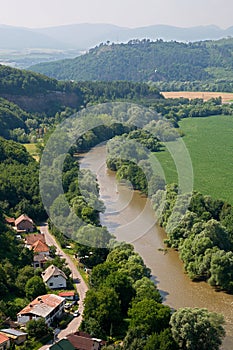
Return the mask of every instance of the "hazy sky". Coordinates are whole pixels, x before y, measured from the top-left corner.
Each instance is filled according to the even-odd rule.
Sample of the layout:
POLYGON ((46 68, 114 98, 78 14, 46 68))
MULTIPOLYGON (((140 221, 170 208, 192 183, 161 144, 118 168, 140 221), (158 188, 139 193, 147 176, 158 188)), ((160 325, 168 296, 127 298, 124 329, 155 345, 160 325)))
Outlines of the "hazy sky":
POLYGON ((213 24, 225 28, 233 25, 233 0, 130 0, 0 0, 0 24, 6 24, 18 26, 33 27, 38 27, 77 23, 110 23, 122 26, 134 27, 155 24, 167 24, 181 26, 187 26, 213 24))

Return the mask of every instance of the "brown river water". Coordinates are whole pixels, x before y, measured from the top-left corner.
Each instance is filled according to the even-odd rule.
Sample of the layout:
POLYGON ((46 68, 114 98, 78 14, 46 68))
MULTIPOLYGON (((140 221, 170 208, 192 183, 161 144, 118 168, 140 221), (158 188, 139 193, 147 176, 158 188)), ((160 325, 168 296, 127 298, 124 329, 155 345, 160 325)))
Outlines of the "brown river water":
POLYGON ((89 169, 96 174, 100 189, 100 197, 105 204, 106 210, 104 214, 101 214, 101 221, 102 225, 106 226, 110 232, 114 234, 118 240, 125 241, 133 244, 136 250, 143 258, 147 266, 151 269, 154 280, 164 299, 164 303, 175 309, 183 307, 193 307, 206 308, 210 311, 218 312, 223 314, 226 322, 225 327, 227 334, 222 345, 224 350, 233 350, 233 296, 221 292, 217 292, 205 282, 196 283, 192 282, 184 272, 182 263, 176 251, 169 249, 165 251, 166 247, 163 242, 166 237, 166 232, 156 224, 156 220, 155 215, 149 200, 141 195, 138 191, 134 191, 123 185, 118 184, 115 178, 115 174, 107 169, 105 164, 106 154, 106 146, 98 146, 80 157, 80 167, 89 169))

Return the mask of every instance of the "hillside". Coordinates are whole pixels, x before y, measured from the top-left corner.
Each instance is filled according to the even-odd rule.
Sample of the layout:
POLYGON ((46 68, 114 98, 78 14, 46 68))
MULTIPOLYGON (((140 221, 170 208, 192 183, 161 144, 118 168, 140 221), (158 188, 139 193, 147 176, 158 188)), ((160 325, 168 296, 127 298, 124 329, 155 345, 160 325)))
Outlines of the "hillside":
POLYGON ((217 41, 198 42, 192 43, 164 42, 160 40, 153 42, 145 39, 141 41, 137 40, 133 40, 125 44, 103 44, 92 49, 86 54, 70 60, 65 60, 41 64, 31 67, 31 70, 59 79, 113 81, 113 80, 144 81, 192 81, 196 80, 203 81, 209 81, 219 78, 233 79, 232 67, 233 39, 228 39, 217 41))
POLYGON ((18 141, 24 143, 30 141, 35 142, 35 138, 42 136, 44 131, 50 127, 55 123, 69 116, 88 104, 93 103, 100 103, 117 100, 124 100, 137 101, 143 103, 160 98, 162 97, 157 89, 144 83, 123 82, 81 82, 77 83, 73 82, 64 82, 49 78, 43 75, 23 70, 16 69, 0 65, 0 136, 18 141))

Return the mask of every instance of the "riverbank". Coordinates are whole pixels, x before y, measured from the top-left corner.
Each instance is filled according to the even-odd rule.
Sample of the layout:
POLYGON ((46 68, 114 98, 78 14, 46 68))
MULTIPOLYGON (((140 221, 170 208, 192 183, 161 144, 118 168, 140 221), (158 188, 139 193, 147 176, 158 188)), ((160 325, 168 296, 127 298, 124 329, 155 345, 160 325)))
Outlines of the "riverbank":
POLYGON ((164 303, 175 309, 188 306, 193 307, 206 308, 210 311, 214 311, 223 314, 225 318, 227 335, 224 341, 224 350, 231 350, 233 346, 233 296, 220 292, 216 292, 207 284, 203 282, 197 283, 192 282, 184 273, 182 263, 179 258, 178 253, 169 249, 168 253, 164 254, 158 249, 165 248, 163 241, 166 237, 165 231, 156 224, 156 220, 154 212, 148 200, 142 197, 139 192, 132 191, 125 187, 117 185, 114 173, 106 169, 105 160, 106 155, 104 146, 93 148, 88 154, 81 155, 80 164, 81 168, 88 168, 96 173, 100 188, 100 197, 104 202, 106 209, 105 213, 101 215, 101 223, 106 226, 110 232, 116 235, 117 239, 125 240, 133 244, 136 250, 143 258, 147 266, 151 268, 154 280, 164 298, 164 303))

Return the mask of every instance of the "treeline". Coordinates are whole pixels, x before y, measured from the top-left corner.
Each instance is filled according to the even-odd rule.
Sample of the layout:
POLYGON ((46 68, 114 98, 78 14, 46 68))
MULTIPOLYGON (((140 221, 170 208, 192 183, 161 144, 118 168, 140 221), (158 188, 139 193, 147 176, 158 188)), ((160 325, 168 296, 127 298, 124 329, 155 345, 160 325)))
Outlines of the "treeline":
POLYGON ((165 118, 172 122, 175 127, 179 129, 178 121, 184 118, 206 117, 214 115, 222 115, 220 114, 229 115, 233 115, 233 105, 229 104, 222 104, 222 97, 212 98, 207 101, 203 101, 203 99, 198 98, 190 100, 187 98, 180 98, 168 99, 163 100, 159 100, 154 103, 151 103, 150 108, 153 108, 156 112, 160 114, 165 118))
POLYGON ((44 75, 38 74, 24 70, 12 68, 8 66, 0 65, 0 94, 21 95, 32 96, 39 93, 43 93, 45 94, 50 91, 70 92, 72 91, 78 93, 80 93, 76 86, 71 83, 67 82, 60 82, 55 79, 52 79, 44 75))
POLYGON ((223 79, 219 78, 212 81, 202 81, 198 80, 192 81, 178 81, 174 80, 169 82, 165 81, 156 82, 155 85, 160 91, 199 91, 220 92, 233 92, 233 82, 232 78, 228 78, 223 79))
POLYGON ((106 43, 89 50, 89 52, 74 59, 39 64, 30 68, 33 70, 42 73, 54 78, 61 79, 81 81, 108 81, 121 80, 143 82, 149 82, 178 81, 185 82, 200 81, 213 82, 217 79, 232 79, 232 59, 233 43, 232 39, 215 41, 209 41, 189 43, 183 43, 174 41, 166 42, 162 40, 152 41, 145 39, 141 40, 132 40, 127 43, 114 44, 106 43))
POLYGON ((214 287, 228 291, 229 293, 233 293, 233 232, 232 228, 233 216, 233 208, 229 205, 220 200, 215 200, 209 196, 203 195, 197 192, 192 194, 190 203, 186 212, 181 212, 185 206, 185 198, 178 194, 178 187, 174 185, 167 185, 165 190, 159 190, 152 198, 153 207, 156 212, 159 212, 159 223, 166 229, 168 237, 166 243, 170 246, 178 250, 186 271, 191 279, 196 280, 204 280, 214 287), (182 219, 177 223, 169 222, 172 211, 182 219))

